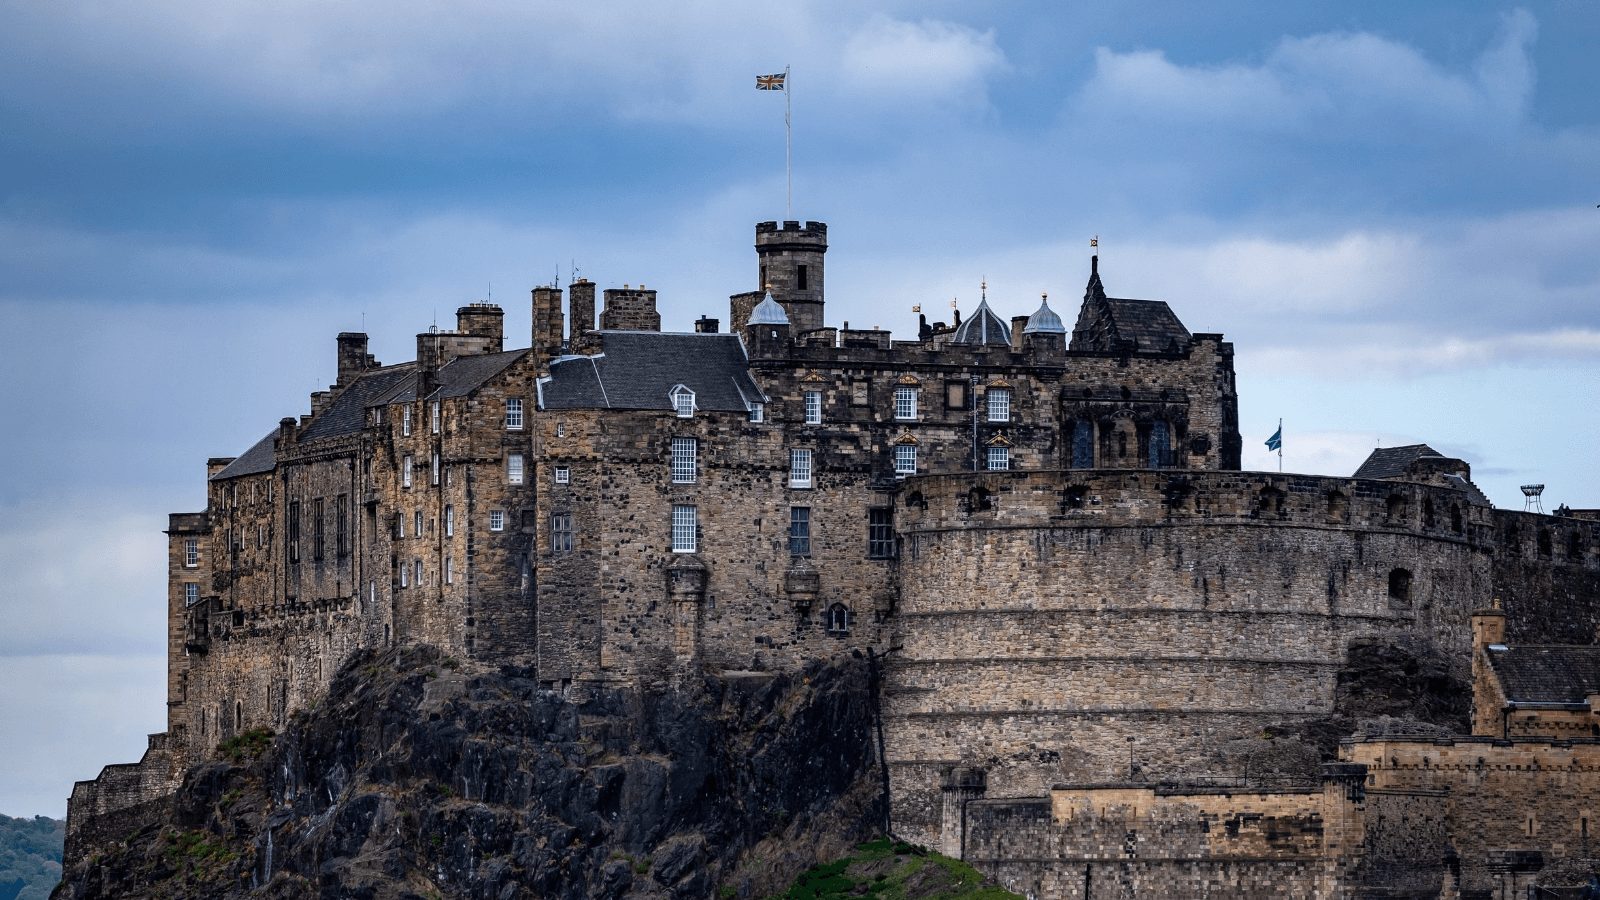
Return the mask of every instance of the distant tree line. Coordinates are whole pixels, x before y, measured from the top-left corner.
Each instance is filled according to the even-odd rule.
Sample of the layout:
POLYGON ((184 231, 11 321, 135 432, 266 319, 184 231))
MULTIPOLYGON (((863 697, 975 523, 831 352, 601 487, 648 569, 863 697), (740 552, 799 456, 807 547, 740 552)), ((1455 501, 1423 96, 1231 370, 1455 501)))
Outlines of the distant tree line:
POLYGON ((61 878, 65 822, 43 817, 27 818, 11 818, 0 814, 0 900, 46 900, 61 878))

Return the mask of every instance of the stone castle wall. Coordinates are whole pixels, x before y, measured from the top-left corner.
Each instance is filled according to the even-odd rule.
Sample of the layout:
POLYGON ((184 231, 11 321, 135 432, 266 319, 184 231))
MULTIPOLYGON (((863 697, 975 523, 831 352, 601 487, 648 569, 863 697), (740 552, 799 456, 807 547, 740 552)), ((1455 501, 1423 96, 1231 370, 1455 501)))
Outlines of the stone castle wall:
MULTIPOLYGON (((930 842, 937 833, 940 773, 955 765, 986 769, 990 796, 1042 796, 1054 782, 1233 773, 1220 748, 1230 740, 1258 735, 1264 726, 1332 713, 1337 674, 1350 639, 1377 634, 1420 638, 1466 670, 1470 659, 1470 613, 1497 593, 1498 518, 1457 490, 1416 484, 1232 472, 1015 472, 915 479, 901 495, 901 590, 884 697, 897 832, 930 842), (1396 592, 1395 571, 1406 571, 1403 592, 1396 592)), ((1582 558, 1549 560, 1545 565, 1567 569, 1559 579, 1591 587, 1572 615, 1586 618, 1600 597, 1600 559, 1591 548, 1582 558)))

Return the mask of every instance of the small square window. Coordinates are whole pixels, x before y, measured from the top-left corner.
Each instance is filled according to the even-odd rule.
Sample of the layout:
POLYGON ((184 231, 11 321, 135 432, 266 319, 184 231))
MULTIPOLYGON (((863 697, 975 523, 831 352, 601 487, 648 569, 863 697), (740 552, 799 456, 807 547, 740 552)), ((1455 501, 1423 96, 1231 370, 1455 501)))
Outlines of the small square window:
POLYGON ((822 420, 822 395, 820 391, 808 390, 803 393, 804 405, 804 424, 820 424, 822 420))
POLYGON ((554 467, 554 482, 557 484, 568 484, 570 481, 570 471, 569 467, 563 466, 554 467))
POLYGON ((505 524, 505 514, 503 510, 491 510, 489 514, 489 530, 493 532, 499 532, 504 530, 505 524))
POLYGON ((698 511, 696 505, 678 504, 672 506, 671 537, 672 552, 697 553, 698 541, 698 511))
POLYGON ((987 448, 987 469, 993 471, 999 471, 1010 470, 1010 448, 997 446, 987 448))
POLYGON ((764 422, 764 404, 760 402, 754 402, 750 404, 748 421, 752 423, 760 423, 764 422))
POLYGON ((791 449, 790 454, 789 488, 811 488, 813 483, 812 460, 812 451, 808 449, 791 449))
POLYGON ((899 476, 914 475, 917 470, 917 446, 913 444, 901 444, 894 447, 894 473, 899 476))
POLYGON ((505 425, 508 430, 521 430, 523 426, 523 401, 519 398, 511 398, 506 400, 506 412, 505 425))
POLYGON ((524 483, 524 457, 519 452, 507 455, 507 482, 512 485, 520 485, 524 483))

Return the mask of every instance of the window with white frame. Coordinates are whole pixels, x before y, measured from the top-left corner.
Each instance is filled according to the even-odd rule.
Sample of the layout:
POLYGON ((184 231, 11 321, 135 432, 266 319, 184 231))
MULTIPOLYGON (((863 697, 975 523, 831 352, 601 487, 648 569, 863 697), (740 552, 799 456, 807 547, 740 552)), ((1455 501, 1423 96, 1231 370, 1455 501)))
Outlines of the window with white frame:
POLYGON ((913 444, 901 444, 894 447, 894 471, 897 476, 914 475, 917 470, 917 446, 913 444))
POLYGON ((789 488, 811 488, 813 483, 812 460, 812 449, 790 449, 790 460, 789 488))
POLYGON ((184 588, 185 607, 191 607, 195 605, 199 602, 199 585, 196 583, 185 583, 184 588))
POLYGON ((403 436, 410 436, 412 429, 412 408, 408 405, 402 408, 401 424, 403 436))
POLYGON ((431 456, 431 484, 437 486, 440 481, 440 455, 435 451, 431 456))
POLYGON ((410 455, 405 455, 402 460, 402 468, 401 472, 402 480, 402 487, 409 489, 412 485, 412 479, 413 457, 410 455))
POLYGON ((413 562, 413 579, 416 586, 420 587, 424 586, 424 573, 422 560, 418 559, 413 562))
POLYGON ((749 422, 754 423, 760 423, 764 422, 764 403, 758 402, 754 402, 750 404, 749 415, 749 422))
POLYGON ((399 567, 399 588, 407 588, 409 585, 409 567, 403 563, 399 567))
POLYGON ((1009 422, 1011 417, 1011 389, 1002 387, 990 387, 986 393, 987 407, 987 419, 991 422, 1009 422))
POLYGON ((675 504, 672 508, 671 535, 673 552, 697 552, 698 544, 698 507, 690 504, 675 504))
POLYGON ((895 389, 894 400, 894 415, 897 420, 915 420, 918 416, 918 388, 911 386, 900 386, 895 389))
POLYGON ((521 430, 523 426, 523 401, 519 398, 509 398, 506 402, 506 414, 505 425, 508 430, 521 430))
POLYGON ((503 510, 491 510, 489 513, 489 530, 493 532, 499 532, 504 530, 505 524, 505 514, 503 510))
POLYGON ((199 558, 198 539, 194 538, 186 538, 184 541, 184 567, 197 567, 199 558))
POLYGON ((444 584, 453 584, 453 561, 452 557, 447 556, 444 561, 444 584))
POLYGON ((419 509, 414 511, 414 537, 420 538, 423 534, 423 512, 419 509))
POLYGON ((671 474, 673 483, 695 483, 697 474, 697 439, 690 437, 673 437, 671 443, 671 474))
POLYGON ((444 513, 444 528, 446 537, 453 537, 454 533, 454 518, 453 505, 446 505, 444 513))
POLYGON ((570 468, 565 466, 559 466, 554 468, 554 480, 556 484, 568 484, 570 481, 570 468))
POLYGON ((512 485, 521 485, 524 481, 524 457, 519 452, 507 455, 507 482, 512 485))
POLYGON ((672 389, 670 396, 673 407, 678 417, 692 417, 695 410, 695 395, 693 391, 681 384, 672 389))
POLYGON ((558 512, 551 515, 550 544, 552 553, 562 554, 571 552, 574 546, 573 533, 573 518, 571 512, 558 512))
POLYGON ((804 403, 804 424, 820 424, 822 420, 822 392, 814 390, 808 390, 803 393, 804 403))
POLYGON ((827 633, 839 635, 848 634, 850 626, 850 614, 848 608, 838 602, 828 608, 826 620, 827 633))
POLYGON ((1010 466, 1010 448, 1003 446, 992 446, 987 449, 987 469, 993 471, 1009 470, 1010 466))
POLYGON ((431 430, 433 434, 439 434, 441 430, 441 408, 440 401, 435 400, 431 404, 431 430))

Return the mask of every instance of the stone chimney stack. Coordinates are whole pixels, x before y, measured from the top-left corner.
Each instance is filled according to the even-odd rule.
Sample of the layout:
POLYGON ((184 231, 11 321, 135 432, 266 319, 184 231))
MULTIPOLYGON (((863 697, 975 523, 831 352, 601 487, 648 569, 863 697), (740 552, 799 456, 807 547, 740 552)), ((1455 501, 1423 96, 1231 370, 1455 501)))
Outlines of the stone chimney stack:
POLYGON ((569 285, 569 310, 570 316, 568 349, 570 353, 588 353, 592 348, 597 349, 594 340, 587 335, 595 329, 596 309, 596 287, 594 283, 584 278, 579 278, 569 285))
POLYGON ((646 289, 642 284, 633 289, 627 285, 620 289, 607 289, 604 293, 605 306, 600 316, 601 330, 661 331, 660 316, 656 305, 658 292, 646 289))
POLYGON ((532 351, 537 369, 542 373, 547 372, 550 361, 561 354, 563 348, 564 322, 562 310, 562 290, 558 287, 551 285, 534 288, 532 292, 532 351))
POLYGON ((487 303, 473 303, 457 309, 457 332, 482 340, 483 346, 478 352, 485 353, 497 353, 502 351, 504 346, 503 311, 498 305, 487 303))
POLYGON ((349 332, 341 332, 337 337, 337 379, 336 386, 343 387, 351 383, 360 373, 376 366, 376 361, 368 352, 368 337, 367 333, 349 332))
POLYGON ((695 332, 705 334, 714 334, 719 332, 720 324, 720 320, 702 315, 700 318, 695 321, 695 332))

